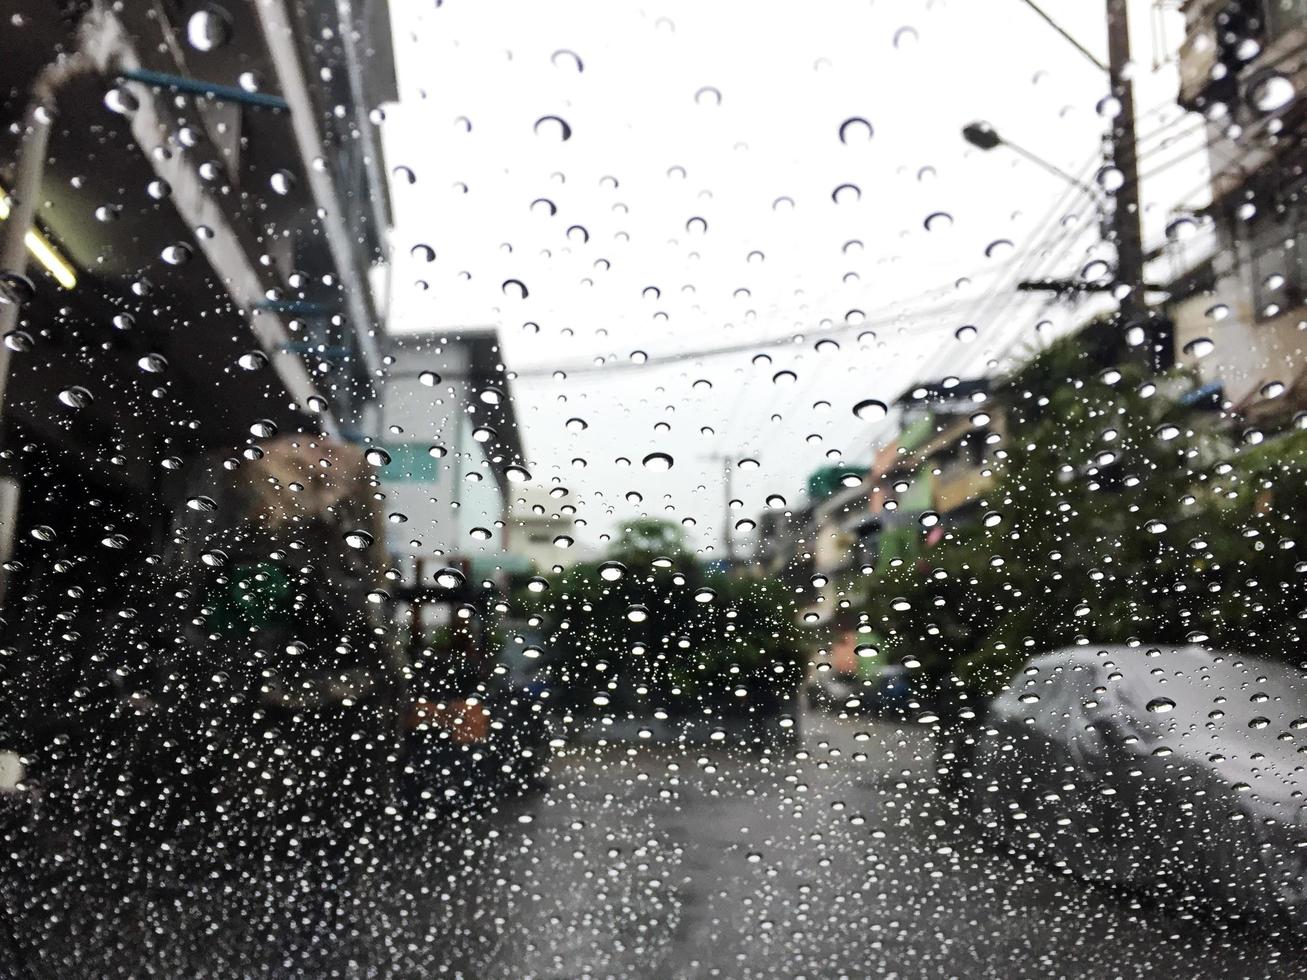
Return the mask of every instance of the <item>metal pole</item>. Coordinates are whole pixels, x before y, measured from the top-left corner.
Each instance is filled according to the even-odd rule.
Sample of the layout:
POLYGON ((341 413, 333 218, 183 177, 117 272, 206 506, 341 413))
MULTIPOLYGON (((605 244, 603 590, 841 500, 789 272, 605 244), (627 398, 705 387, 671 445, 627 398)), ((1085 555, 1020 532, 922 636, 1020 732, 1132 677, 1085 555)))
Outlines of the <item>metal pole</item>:
POLYGON ((725 471, 724 478, 723 527, 724 549, 725 557, 728 565, 733 564, 734 560, 734 546, 732 530, 730 523, 730 510, 732 497, 732 485, 733 475, 730 457, 722 456, 725 471))
MULTIPOLYGON (((15 184, 10 197, 10 213, 3 225, 3 243, 0 247, 0 268, 6 276, 25 276, 28 257, 26 238, 35 221, 53 111, 53 107, 44 100, 37 98, 26 114, 26 128, 19 152, 15 184)), ((0 309, 0 334, 6 334, 15 328, 19 313, 19 292, 15 290, 0 309)), ((0 344, 0 407, 3 403, 4 380, 7 376, 9 348, 0 344)))
MULTIPOLYGON (((1113 161, 1121 176, 1121 185, 1114 193, 1116 206, 1112 218, 1112 230, 1117 253, 1116 283, 1129 291, 1120 300, 1120 314, 1124 325, 1144 325, 1148 315, 1144 294, 1144 267, 1145 261, 1140 223, 1141 217, 1133 87, 1130 77, 1130 48, 1127 0, 1106 0, 1110 84, 1112 94, 1120 102, 1120 110, 1112 124, 1113 161)), ((1147 331, 1150 361, 1154 353, 1152 332, 1147 331)))
MULTIPOLYGON (((50 130, 55 115, 57 91, 69 79, 94 69, 94 61, 85 51, 80 50, 45 65, 32 84, 30 102, 26 113, 24 134, 19 148, 14 187, 10 196, 10 212, 0 239, 0 274, 25 276, 28 260, 26 236, 34 226, 47 154, 50 130)), ((15 329, 19 314, 19 295, 12 295, 7 303, 0 304, 0 337, 15 329)), ((0 418, 2 418, 9 370, 9 347, 0 342, 0 418)), ((89 32, 83 24, 82 45, 87 43, 89 32)))

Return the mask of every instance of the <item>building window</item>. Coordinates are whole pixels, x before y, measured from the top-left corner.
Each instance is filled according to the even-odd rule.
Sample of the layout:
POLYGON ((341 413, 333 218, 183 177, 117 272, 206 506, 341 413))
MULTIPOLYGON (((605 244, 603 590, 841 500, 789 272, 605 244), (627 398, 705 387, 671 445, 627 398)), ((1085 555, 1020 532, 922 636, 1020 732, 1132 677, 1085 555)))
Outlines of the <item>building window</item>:
POLYGON ((1258 322, 1271 319, 1302 304, 1307 296, 1307 242, 1302 235, 1307 223, 1307 196, 1303 181, 1299 181, 1277 194, 1278 200, 1265 203, 1251 219, 1242 218, 1237 212, 1232 218, 1236 237, 1245 240, 1244 252, 1248 266, 1254 315, 1258 322))
POLYGON ((1292 30, 1307 26, 1307 0, 1263 0, 1265 9, 1265 17, 1266 33, 1269 39, 1275 39, 1292 30))

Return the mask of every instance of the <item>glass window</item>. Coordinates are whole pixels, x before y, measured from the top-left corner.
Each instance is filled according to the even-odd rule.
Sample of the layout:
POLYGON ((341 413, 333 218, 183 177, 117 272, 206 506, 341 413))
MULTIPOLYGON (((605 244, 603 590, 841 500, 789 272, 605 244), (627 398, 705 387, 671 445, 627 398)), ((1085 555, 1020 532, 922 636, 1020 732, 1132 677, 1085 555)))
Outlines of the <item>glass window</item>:
POLYGON ((0 53, 0 977, 652 977, 1294 977, 1306 975, 1307 855, 1307 244, 1303 0, 1032 0, 776 3, 308 0, 8 1, 0 53))

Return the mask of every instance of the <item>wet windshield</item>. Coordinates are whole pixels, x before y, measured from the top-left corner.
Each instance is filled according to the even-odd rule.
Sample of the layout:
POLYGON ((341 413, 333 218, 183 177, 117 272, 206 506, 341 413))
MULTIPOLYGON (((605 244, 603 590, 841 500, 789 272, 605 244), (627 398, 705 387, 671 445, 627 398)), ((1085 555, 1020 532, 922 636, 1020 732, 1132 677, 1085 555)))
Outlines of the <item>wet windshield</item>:
POLYGON ((1307 12, 1304 0, 923 0, 808 4, 325 0, 5 0, 0 47, 0 845, 0 975, 18 977, 1307 977, 1307 554, 1307 252, 1302 252, 1307 12))

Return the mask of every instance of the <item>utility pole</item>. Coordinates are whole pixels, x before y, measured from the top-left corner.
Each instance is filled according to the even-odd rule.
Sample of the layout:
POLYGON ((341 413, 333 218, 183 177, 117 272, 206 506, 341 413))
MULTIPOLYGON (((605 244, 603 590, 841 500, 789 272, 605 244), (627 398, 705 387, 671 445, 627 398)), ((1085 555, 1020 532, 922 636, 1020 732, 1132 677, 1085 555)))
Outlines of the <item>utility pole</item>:
MULTIPOLYGON (((1145 262, 1141 226, 1140 188, 1127 0, 1106 0, 1108 64, 1104 65, 1031 0, 1024 2, 1095 65, 1108 73, 1110 93, 1120 107, 1111 121, 1110 138, 1112 161, 1119 174, 1120 186, 1111 192, 1115 204, 1108 218, 1117 260, 1112 289, 1118 296, 1119 325, 1123 333, 1142 330, 1144 355, 1150 368, 1161 371, 1172 366, 1174 359, 1173 342, 1169 322, 1149 309, 1146 299, 1145 262)), ((1071 278, 1021 282, 1018 288, 1024 291, 1049 291, 1065 296, 1091 291, 1101 291, 1102 287, 1071 278)), ((986 150, 1007 143, 978 123, 964 128, 963 135, 972 144, 986 150)), ((1015 146, 1016 151, 1067 179, 1071 178, 1015 146)))
POLYGON ((1123 327, 1144 326, 1151 361, 1155 353, 1152 349, 1155 339, 1147 321, 1149 316, 1144 295, 1144 254, 1141 229, 1141 216, 1133 86, 1131 78, 1128 0, 1106 0, 1108 43, 1108 69, 1111 92, 1121 106, 1112 123, 1113 162, 1123 181, 1114 194, 1115 206, 1111 224, 1117 255, 1116 281, 1118 286, 1130 290, 1120 301, 1120 313, 1123 327))
POLYGON ((718 453, 702 457, 705 461, 718 462, 723 466, 723 506, 721 523, 724 557, 728 564, 733 563, 735 558, 733 537, 730 519, 731 504, 733 499, 733 479, 732 456, 722 453, 718 453))

